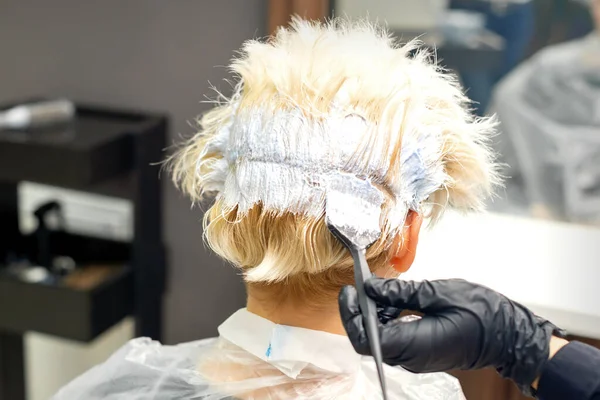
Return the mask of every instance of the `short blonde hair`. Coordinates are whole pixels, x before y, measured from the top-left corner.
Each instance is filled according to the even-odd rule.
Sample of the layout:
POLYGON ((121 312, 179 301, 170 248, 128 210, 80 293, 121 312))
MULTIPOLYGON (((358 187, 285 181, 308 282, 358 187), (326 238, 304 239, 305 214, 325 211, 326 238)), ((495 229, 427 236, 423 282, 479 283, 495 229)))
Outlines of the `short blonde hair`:
MULTIPOLYGON (((236 163, 226 163, 219 132, 231 125, 236 113, 270 104, 276 110, 300 109, 307 118, 325 118, 343 89, 343 106, 348 112, 358 113, 382 132, 391 151, 387 173, 379 182, 386 187, 401 178, 401 151, 403 137, 418 137, 433 133, 440 142, 431 159, 426 160, 424 168, 440 168, 442 176, 431 194, 412 209, 428 206, 430 218, 436 219, 447 206, 466 211, 480 209, 498 179, 492 154, 485 143, 493 129, 493 121, 474 119, 468 109, 468 103, 453 76, 444 73, 431 59, 431 54, 419 49, 416 41, 398 46, 387 32, 368 23, 336 19, 324 24, 295 19, 289 28, 281 28, 266 42, 253 40, 245 43, 238 58, 233 61, 231 69, 239 79, 233 98, 224 100, 200 119, 201 131, 187 142, 170 160, 174 182, 195 201, 199 201, 208 193, 217 193, 217 199, 204 216, 205 238, 215 252, 242 270, 247 281, 260 285, 284 283, 287 292, 304 296, 335 289, 352 282, 352 260, 341 244, 328 231, 323 215, 310 215, 270 209, 259 202, 245 210, 224 200, 224 175, 231 173, 236 163)), ((399 227, 388 228, 382 220, 383 235, 368 250, 367 257, 372 270, 388 266, 399 227)), ((384 216, 392 201, 388 199, 383 206, 384 216)), ((369 157, 369 147, 360 157, 369 157)))

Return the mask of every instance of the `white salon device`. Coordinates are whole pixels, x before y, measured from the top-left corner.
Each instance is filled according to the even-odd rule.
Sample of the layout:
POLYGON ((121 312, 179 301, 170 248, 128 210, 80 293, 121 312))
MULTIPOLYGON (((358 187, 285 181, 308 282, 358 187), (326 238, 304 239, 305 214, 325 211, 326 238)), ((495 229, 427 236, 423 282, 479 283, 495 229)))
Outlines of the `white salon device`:
POLYGON ((37 128, 67 122, 73 119, 75 115, 75 106, 72 101, 62 99, 26 104, 22 104, 0 112, 0 130, 5 129, 20 129, 37 128))

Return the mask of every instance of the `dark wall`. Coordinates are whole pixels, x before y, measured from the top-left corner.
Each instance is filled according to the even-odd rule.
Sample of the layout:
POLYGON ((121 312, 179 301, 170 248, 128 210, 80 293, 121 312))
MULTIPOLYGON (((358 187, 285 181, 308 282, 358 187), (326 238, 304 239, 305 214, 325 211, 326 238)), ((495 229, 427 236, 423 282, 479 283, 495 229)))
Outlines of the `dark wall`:
MULTIPOLYGON (((194 132, 188 123, 208 107, 200 102, 208 91, 208 80, 226 92, 229 86, 220 82, 227 74, 224 67, 244 40, 264 35, 266 24, 266 0, 113 0, 91 1, 65 0, 0 0, 0 103, 38 95, 65 96, 81 101, 166 112, 171 116, 171 142, 194 132)), ((191 210, 189 202, 174 191, 169 181, 163 176, 165 211, 165 240, 169 250, 170 276, 165 304, 165 339, 170 343, 216 335, 217 325, 233 311, 243 305, 245 297, 241 283, 234 270, 213 257, 202 243, 200 210, 191 210)))

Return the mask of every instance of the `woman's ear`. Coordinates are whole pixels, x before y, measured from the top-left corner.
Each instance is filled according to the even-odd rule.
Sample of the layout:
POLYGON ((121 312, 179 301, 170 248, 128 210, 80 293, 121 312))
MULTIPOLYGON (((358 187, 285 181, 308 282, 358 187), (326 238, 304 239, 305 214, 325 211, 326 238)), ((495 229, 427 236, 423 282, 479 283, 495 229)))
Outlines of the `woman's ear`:
POLYGON ((408 214, 405 223, 402 233, 397 236, 394 246, 397 250, 390 260, 392 267, 399 273, 403 273, 409 270, 416 256, 416 250, 419 238, 419 235, 422 223, 422 217, 416 212, 411 210, 408 214))

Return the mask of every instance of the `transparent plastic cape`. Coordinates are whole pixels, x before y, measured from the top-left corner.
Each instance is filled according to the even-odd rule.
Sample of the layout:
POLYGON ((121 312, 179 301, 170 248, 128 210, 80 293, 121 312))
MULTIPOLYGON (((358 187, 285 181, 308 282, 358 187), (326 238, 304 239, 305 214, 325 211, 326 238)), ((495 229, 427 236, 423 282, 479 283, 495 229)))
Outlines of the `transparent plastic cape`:
POLYGON ((520 197, 523 205, 542 211, 547 217, 596 224, 600 222, 600 34, 595 33, 583 39, 548 47, 521 65, 499 84, 493 96, 490 112, 496 113, 499 119, 501 134, 498 138, 498 149, 508 166, 507 196, 516 203, 520 197))
MULTIPOLYGON (((93 368, 60 390, 51 400, 123 400, 146 399, 150 400, 195 399, 238 399, 242 400, 271 399, 380 399, 381 395, 374 364, 368 359, 363 359, 358 370, 354 374, 328 372, 306 364, 294 379, 269 363, 262 360, 222 338, 211 339, 172 346, 164 346, 147 338, 139 338, 131 341, 114 354, 104 363, 93 368)), ((387 367, 386 376, 390 400, 464 400, 461 388, 455 379, 445 374, 413 374, 399 368, 387 367)))

